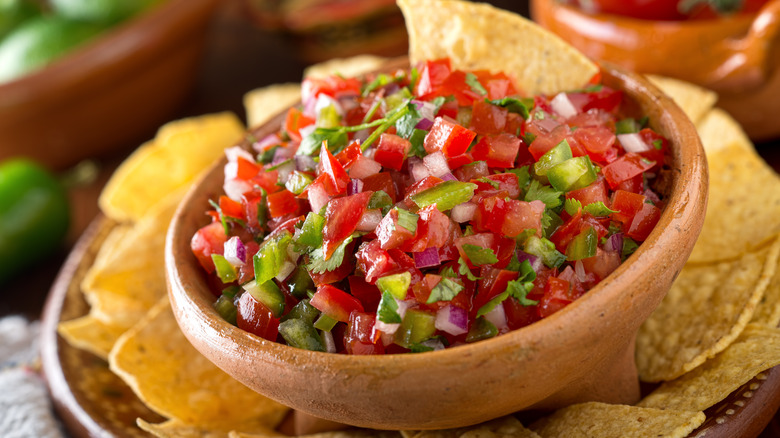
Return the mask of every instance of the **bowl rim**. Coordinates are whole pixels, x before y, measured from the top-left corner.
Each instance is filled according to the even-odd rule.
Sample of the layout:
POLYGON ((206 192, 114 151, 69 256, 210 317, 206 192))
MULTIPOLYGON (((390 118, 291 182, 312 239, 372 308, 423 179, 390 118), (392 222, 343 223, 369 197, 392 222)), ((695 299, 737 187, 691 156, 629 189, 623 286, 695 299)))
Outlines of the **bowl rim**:
POLYGON ((161 50, 157 43, 162 41, 165 48, 178 45, 186 36, 179 33, 178 28, 182 26, 192 26, 194 21, 210 12, 218 4, 220 0, 165 0, 161 3, 123 22, 113 25, 91 40, 45 66, 11 81, 0 83, 0 111, 31 101, 36 100, 38 96, 53 95, 73 89, 78 89, 77 85, 89 82, 105 83, 114 81, 105 77, 101 72, 113 65, 129 66, 142 59, 145 63, 152 62, 161 50))
MULTIPOLYGON (((232 325, 220 317, 213 307, 213 300, 208 301, 196 291, 186 291, 179 270, 180 265, 197 263, 193 255, 188 261, 175 258, 173 252, 184 244, 188 250, 191 236, 185 237, 180 230, 185 226, 179 219, 200 193, 201 183, 214 172, 222 172, 225 162, 224 157, 216 163, 195 183, 179 205, 167 233, 165 253, 166 275, 172 305, 183 305, 196 313, 182 316, 175 312, 177 319, 195 320, 212 335, 232 344, 230 348, 224 345, 216 346, 209 342, 209 347, 221 350, 241 351, 251 347, 261 350, 276 364, 294 366, 310 361, 340 370, 357 370, 379 365, 392 367, 394 363, 403 362, 405 367, 424 368, 431 360, 446 366, 461 362, 464 356, 484 356, 514 348, 539 344, 549 333, 551 328, 562 325, 571 326, 588 318, 594 303, 604 300, 611 302, 642 275, 641 265, 657 263, 667 256, 664 251, 678 235, 665 230, 670 229, 692 231, 694 235, 687 247, 686 259, 701 228, 707 197, 707 163, 701 143, 696 134, 696 141, 670 150, 675 180, 667 197, 668 201, 655 228, 626 263, 577 300, 554 314, 530 325, 486 340, 445 349, 417 354, 349 355, 304 350, 261 338, 232 325), (693 162, 685 162, 683 155, 689 155, 693 162), (696 183, 695 176, 699 174, 703 177, 696 183)), ((642 94, 653 95, 653 102, 669 111, 665 117, 676 123, 682 123, 688 132, 696 129, 679 107, 646 79, 610 64, 601 64, 602 71, 614 76, 615 80, 634 82, 642 94)), ((286 110, 269 121, 249 131, 255 132, 280 118, 286 110)), ((196 336, 185 329, 187 337, 196 336)), ((248 141, 244 140, 241 145, 248 146, 248 141)), ((202 287, 206 283, 199 279, 202 287)), ((654 304, 660 303, 660 296, 654 304)))

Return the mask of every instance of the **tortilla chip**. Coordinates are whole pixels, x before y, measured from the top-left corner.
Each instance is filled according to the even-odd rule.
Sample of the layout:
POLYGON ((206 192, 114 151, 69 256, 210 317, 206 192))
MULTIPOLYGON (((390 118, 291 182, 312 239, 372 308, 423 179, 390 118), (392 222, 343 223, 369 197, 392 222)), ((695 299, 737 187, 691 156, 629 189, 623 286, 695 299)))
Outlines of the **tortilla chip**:
POLYGON ((730 146, 742 148, 747 150, 754 151, 754 146, 745 132, 735 119, 722 109, 718 108, 714 108, 706 114, 701 120, 695 121, 704 149, 708 155, 730 146))
MULTIPOLYGON (((312 434, 302 435, 298 435, 299 438, 398 438, 402 435, 397 431, 378 430, 353 428, 355 429, 350 429, 312 434)), ((287 436, 272 431, 264 434, 251 433, 231 432, 229 435, 230 438, 265 438, 282 437, 287 436)))
POLYGON ((725 349, 742 331, 752 316, 754 311, 776 270, 780 251, 780 239, 773 245, 756 252, 748 253, 738 260, 706 265, 686 265, 659 306, 641 326, 637 336, 636 358, 640 379, 649 382, 674 379, 693 369, 725 349))
POLYGON ((641 407, 590 402, 571 406, 558 410, 553 414, 533 424, 531 428, 544 438, 630 438, 635 437, 639 438, 652 437, 679 438, 685 437, 705 421, 705 414, 701 412, 682 411, 669 409, 665 410, 641 407))
POLYGON ((91 304, 90 315, 108 325, 128 329, 143 317, 146 313, 159 299, 167 294, 164 260, 165 237, 169 223, 186 189, 182 188, 170 194, 152 209, 130 229, 121 233, 121 239, 117 241, 112 237, 102 245, 98 262, 91 267, 83 279, 81 286, 86 299, 91 304))
POLYGON ((280 112, 293 105, 301 99, 301 89, 300 84, 294 83, 286 83, 284 84, 276 84, 253 90, 244 95, 244 105, 247 116, 247 122, 248 126, 253 127, 261 125, 273 117, 280 112))
POLYGON ((484 4, 450 0, 397 0, 404 15, 410 42, 410 59, 412 63, 449 57, 453 68, 464 70, 489 70, 493 72, 503 72, 514 78, 516 87, 529 95, 550 94, 582 87, 600 71, 597 66, 582 54, 557 36, 521 16, 484 4))
POLYGON ((537 433, 524 427, 520 421, 510 415, 477 425, 468 427, 440 430, 412 431, 404 431, 404 438, 540 438, 537 433))
POLYGON ((709 196, 707 210, 701 234, 688 261, 690 263, 705 263, 735 259, 747 252, 761 246, 780 232, 780 177, 763 160, 757 153, 742 146, 730 145, 708 153, 709 175, 709 196))
POLYGON ((160 128, 155 139, 144 144, 122 163, 103 189, 99 199, 99 205, 104 214, 119 222, 140 220, 152 206, 159 202, 169 193, 187 184, 223 154, 224 149, 232 145, 242 137, 245 128, 233 113, 222 113, 185 119, 169 123, 160 128))
POLYGON ((110 325, 98 319, 91 315, 87 315, 73 320, 62 322, 58 325, 58 332, 71 346, 88 351, 106 360, 109 352, 119 337, 126 331, 125 327, 110 325))
POLYGON ((780 323, 780 269, 776 269, 774 276, 770 279, 769 284, 751 319, 751 323, 759 324, 769 327, 776 328, 780 323))
POLYGON ((665 93, 672 98, 694 124, 696 124, 706 115, 711 111, 714 106, 718 96, 715 92, 682 80, 667 77, 652 75, 647 75, 648 79, 665 93))
POLYGON ((780 363, 780 329, 767 327, 754 324, 749 324, 733 344, 715 357, 697 368, 673 381, 664 383, 640 402, 639 406, 663 409, 671 409, 695 411, 707 409, 724 399, 731 393, 760 373, 780 363))
POLYGON ((188 425, 176 420, 169 420, 165 422, 157 424, 149 423, 139 418, 136 422, 141 429, 159 438, 228 438, 228 432, 206 429, 194 426, 188 425))
POLYGON ((110 368, 125 381, 148 407, 166 417, 197 428, 224 431, 237 430, 262 432, 275 428, 289 409, 249 389, 222 371, 197 351, 187 340, 178 326, 166 297, 161 300, 141 322, 123 335, 109 355, 110 368))
POLYGON ((378 69, 389 59, 371 55, 360 55, 355 57, 333 59, 309 66, 304 70, 304 78, 312 77, 316 78, 325 77, 335 74, 339 74, 345 77, 355 77, 378 69))

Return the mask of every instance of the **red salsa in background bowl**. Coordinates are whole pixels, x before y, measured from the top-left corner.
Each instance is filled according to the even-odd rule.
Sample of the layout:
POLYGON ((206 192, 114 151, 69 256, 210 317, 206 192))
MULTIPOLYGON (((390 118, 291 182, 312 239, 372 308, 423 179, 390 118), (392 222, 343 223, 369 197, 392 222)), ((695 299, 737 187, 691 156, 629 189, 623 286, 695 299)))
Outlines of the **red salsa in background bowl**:
POLYGON ((451 71, 445 61, 427 62, 414 73, 396 74, 402 60, 364 82, 340 79, 304 82, 303 103, 260 127, 200 181, 182 203, 169 231, 166 259, 172 305, 183 332, 202 353, 228 373, 264 395, 321 418, 373 428, 444 428, 472 424, 527 408, 551 408, 585 400, 632 403, 639 395, 632 348, 636 329, 660 301, 690 252, 701 225, 706 196, 706 162, 694 127, 670 100, 641 78, 604 66, 602 82, 571 93, 532 98, 518 97, 503 74, 451 71), (342 128, 338 116, 358 128, 342 128), (231 305, 235 306, 236 326, 231 323, 231 305), (422 354, 377 354, 411 351, 422 354))

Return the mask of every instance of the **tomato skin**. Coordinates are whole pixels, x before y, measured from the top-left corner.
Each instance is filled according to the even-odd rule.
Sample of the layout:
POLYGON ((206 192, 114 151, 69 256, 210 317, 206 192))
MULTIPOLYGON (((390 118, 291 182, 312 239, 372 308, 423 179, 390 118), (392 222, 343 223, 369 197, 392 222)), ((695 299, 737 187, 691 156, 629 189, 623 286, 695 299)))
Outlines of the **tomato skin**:
POLYGON ((374 284, 378 278, 398 270, 399 266, 386 250, 382 250, 379 240, 373 240, 367 243, 363 243, 356 254, 357 264, 358 269, 365 274, 365 278, 368 283, 374 284))
POLYGON ((317 290, 310 300, 310 304, 325 314, 341 322, 348 322, 351 313, 356 311, 359 312, 364 312, 362 304, 358 299, 347 293, 337 288, 330 285, 318 286, 317 290))
POLYGON ((486 135, 479 140, 472 150, 471 153, 475 160, 482 160, 486 161, 489 167, 512 168, 521 146, 521 140, 517 137, 513 135, 505 133, 501 133, 497 135, 486 135))
POLYGON ((461 236, 460 227, 453 222, 449 217, 437 209, 435 205, 430 205, 418 211, 419 218, 416 232, 412 240, 406 242, 402 249, 406 251, 415 252, 421 252, 428 248, 441 248, 451 244, 454 238, 461 236))
POLYGON ((410 141, 393 134, 382 133, 375 154, 374 159, 384 167, 396 170, 401 170, 402 166, 411 147, 410 141))
POLYGON ((254 334, 262 338, 272 341, 276 340, 278 333, 279 319, 273 316, 273 312, 263 304, 257 300, 249 293, 243 293, 239 299, 237 306, 237 324, 239 328, 254 334))
POLYGON ((436 117, 434 124, 424 140, 424 148, 428 154, 438 151, 442 151, 446 157, 451 157, 464 154, 475 137, 476 133, 453 122, 440 117, 436 117))
POLYGON ((470 129, 481 135, 492 134, 499 134, 503 132, 507 122, 508 110, 499 106, 488 103, 483 100, 476 100, 472 107, 472 113, 470 129))
POLYGON ((440 60, 426 61, 419 70, 419 79, 416 87, 415 94, 426 100, 425 98, 432 93, 443 84, 444 80, 451 74, 450 59, 438 59, 440 60))
POLYGON ((349 288, 351 294, 361 302, 366 312, 372 313, 376 313, 381 297, 381 293, 377 286, 366 282, 364 278, 353 275, 348 277, 349 288))
POLYGON ((414 233, 399 225, 399 212, 393 208, 382 219, 376 228, 377 239, 380 243, 382 249, 387 250, 399 247, 414 237, 414 233))
POLYGON ((325 189, 330 196, 336 196, 345 193, 350 179, 344 168, 339 161, 331 153, 325 146, 320 149, 320 167, 321 173, 317 179, 323 181, 325 189))
POLYGON ((656 162, 650 161, 638 154, 629 152, 614 161, 603 168, 602 171, 610 187, 614 189, 621 183, 635 177, 652 168, 656 165, 656 162))
POLYGON ((323 242, 326 258, 329 258, 342 241, 352 234, 356 229, 361 217, 365 211, 373 192, 361 192, 353 195, 333 199, 328 203, 325 213, 326 221, 323 231, 323 242))
POLYGON ((256 163, 251 162, 240 155, 237 159, 237 168, 236 177, 240 179, 246 180, 250 180, 260 173, 262 167, 256 163))
POLYGON ((642 241, 646 240, 648 236, 655 226, 660 218, 661 212, 659 208, 645 201, 634 217, 626 233, 628 236, 637 241, 642 241))
POLYGON ((486 303, 506 290, 509 282, 516 280, 518 276, 518 272, 500 269, 496 269, 485 265, 480 271, 480 276, 482 279, 478 281, 478 291, 473 300, 471 312, 474 316, 486 303))
POLYGON ((397 196, 394 182, 390 173, 386 172, 380 172, 380 173, 369 176, 363 179, 363 191, 370 191, 375 192, 381 190, 388 194, 394 203, 397 201, 397 196))
POLYGON ((642 195, 624 190, 616 190, 613 194, 610 208, 617 212, 610 215, 611 219, 622 223, 625 225, 630 225, 636 213, 641 210, 646 198, 642 195))
POLYGON ((510 330, 515 330, 528 325, 541 319, 538 313, 537 306, 523 306, 516 298, 510 297, 502 303, 507 319, 507 323, 510 330))
POLYGON ((301 85, 301 95, 304 102, 323 94, 336 98, 349 95, 359 95, 361 92, 361 82, 356 78, 345 78, 336 75, 332 75, 324 78, 313 78, 311 77, 304 79, 301 85))
POLYGON ((232 199, 222 194, 219 199, 219 205, 221 210, 224 215, 232 217, 241 220, 245 220, 244 211, 243 207, 240 202, 232 200, 232 199))
POLYGON ((285 189, 278 192, 269 194, 267 197, 267 202, 270 216, 273 218, 277 218, 291 214, 296 214, 301 210, 295 195, 291 192, 285 189))
POLYGON ((306 116, 298 109, 292 106, 288 111, 284 124, 284 128, 291 139, 297 142, 300 142, 302 138, 300 133, 300 129, 315 123, 315 120, 306 116))
POLYGON ((538 161, 541 156, 557 145, 571 134, 571 129, 566 125, 559 125, 550 132, 548 134, 538 135, 530 145, 528 149, 535 161, 538 161))
POLYGON ((616 139, 615 134, 609 129, 603 126, 595 127, 580 127, 574 131, 573 138, 582 146, 592 161, 599 163, 609 163, 613 161, 617 158, 617 149, 614 147, 616 139))
POLYGON ((335 157, 343 167, 344 169, 348 169, 351 165, 361 157, 362 157, 362 151, 360 147, 360 144, 356 142, 352 142, 351 144, 344 149, 338 153, 335 157))
POLYGON ((589 185, 583 188, 567 192, 565 196, 568 199, 575 199, 581 203, 583 207, 595 202, 603 202, 608 208, 610 205, 610 201, 608 195, 608 190, 603 179, 600 179, 589 185))
POLYGON ((549 277, 546 284, 544 294, 538 306, 538 310, 540 318, 545 318, 562 309, 573 301, 570 295, 570 286, 569 282, 555 277, 549 277))
POLYGON ((191 249, 201 265, 209 274, 214 273, 216 268, 211 257, 212 254, 218 254, 222 255, 224 250, 224 244, 227 239, 224 228, 220 222, 213 222, 201 228, 194 234, 191 240, 191 249))
POLYGON ((509 237, 516 237, 526 229, 536 229, 536 235, 541 236, 542 228, 541 221, 544 211, 544 204, 540 201, 528 202, 511 199, 507 200, 497 195, 480 200, 473 222, 476 230, 489 231, 509 237))

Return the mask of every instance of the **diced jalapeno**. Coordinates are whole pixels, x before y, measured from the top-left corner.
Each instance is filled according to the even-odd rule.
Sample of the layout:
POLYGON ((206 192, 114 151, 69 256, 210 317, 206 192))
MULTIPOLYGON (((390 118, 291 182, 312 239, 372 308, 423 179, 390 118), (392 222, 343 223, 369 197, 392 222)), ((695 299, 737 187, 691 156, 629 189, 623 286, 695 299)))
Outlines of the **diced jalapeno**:
POLYGON ((296 298, 301 299, 307 296, 307 292, 316 289, 310 275, 303 265, 298 265, 291 275, 285 280, 290 294, 296 298))
POLYGON ((223 255, 217 254, 212 254, 211 258, 213 260, 216 270, 217 275, 223 283, 229 283, 235 281, 237 278, 237 272, 234 266, 227 261, 223 255))
POLYGON ((310 304, 309 299, 303 299, 296 304, 288 313, 281 318, 281 322, 291 319, 301 319, 313 324, 316 319, 320 314, 320 311, 315 308, 310 304))
POLYGON ((550 241, 545 238, 539 238, 536 236, 531 236, 525 243, 524 251, 541 258, 544 264, 549 267, 552 268, 561 266, 566 260, 565 256, 556 250, 555 245, 550 241))
POLYGON ((378 278, 376 284, 380 291, 383 293, 387 292, 397 299, 402 300, 406 297, 411 281, 411 273, 407 271, 378 278))
POLYGON ((395 342, 403 347, 408 348, 413 344, 417 344, 431 337, 435 332, 435 315, 419 309, 409 309, 406 313, 400 325, 395 334, 395 342))
POLYGON ((302 226, 300 234, 297 236, 296 243, 314 248, 319 248, 322 244, 322 233, 325 222, 325 217, 314 212, 309 212, 302 226))
POLYGON ((595 229, 591 226, 576 236, 574 238, 569 244, 566 249, 566 253, 567 259, 571 261, 578 260, 595 256, 597 247, 598 239, 595 229))
POLYGON ((567 141, 563 140, 559 144, 542 155, 534 165, 534 172, 540 176, 546 176, 549 170, 553 167, 573 157, 571 149, 567 141))
POLYGON ((466 337, 466 342, 470 343, 494 337, 498 335, 498 330, 495 325, 483 317, 479 317, 473 323, 466 337))
POLYGON ((289 345, 297 348, 315 351, 326 351, 324 343, 320 335, 312 324, 308 321, 301 319, 289 319, 279 324, 279 333, 289 345))
POLYGON ((214 305, 215 309, 220 315, 223 318, 228 322, 234 325, 238 324, 237 323, 237 311, 236 307, 233 302, 233 300, 226 296, 222 294, 217 300, 214 305))
POLYGON ((256 299, 267 307, 273 314, 277 318, 281 316, 284 310, 285 302, 285 298, 283 293, 272 279, 259 284, 254 280, 244 285, 244 289, 256 299))
POLYGON ((582 156, 569 159, 561 163, 554 166, 547 171, 547 176, 550 183, 556 190, 563 191, 569 191, 585 187, 596 181, 597 175, 589 156, 582 156))
POLYGON ((412 201, 422 208, 435 204, 438 210, 443 212, 451 209, 457 205, 468 201, 473 197, 475 189, 477 188, 476 184, 457 181, 445 181, 430 188, 411 196, 412 201))
POLYGON ((329 331, 333 329, 338 322, 337 320, 323 313, 322 313, 318 319, 314 322, 313 327, 325 331, 329 331))

